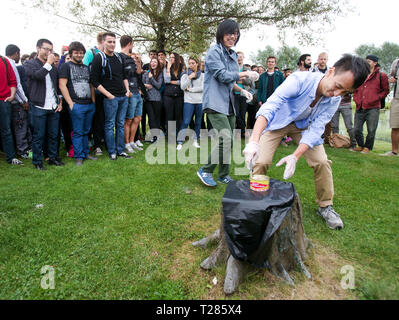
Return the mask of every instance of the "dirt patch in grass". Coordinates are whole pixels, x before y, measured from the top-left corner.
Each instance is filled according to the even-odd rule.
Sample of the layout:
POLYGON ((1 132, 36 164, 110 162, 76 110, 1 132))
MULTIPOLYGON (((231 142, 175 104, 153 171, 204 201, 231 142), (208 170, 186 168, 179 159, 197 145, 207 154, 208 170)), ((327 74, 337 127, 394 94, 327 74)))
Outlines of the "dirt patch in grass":
POLYGON ((212 251, 214 247, 210 247, 205 250, 193 247, 191 242, 184 243, 176 253, 173 258, 173 270, 170 275, 171 279, 182 281, 188 289, 188 297, 194 299, 199 299, 212 300, 216 299, 267 300, 335 300, 358 299, 352 291, 343 289, 340 283, 343 276, 340 272, 342 267, 346 265, 353 265, 353 263, 347 261, 328 248, 322 246, 311 239, 313 246, 310 250, 308 259, 305 263, 312 276, 312 280, 309 280, 298 272, 291 272, 290 275, 293 279, 295 283, 295 288, 287 285, 266 270, 261 270, 255 273, 247 275, 246 280, 240 286, 238 292, 227 298, 223 291, 225 272, 225 266, 221 266, 214 270, 210 271, 205 271, 200 268, 200 264, 212 251), (213 281, 216 276, 217 282, 216 286, 213 281))

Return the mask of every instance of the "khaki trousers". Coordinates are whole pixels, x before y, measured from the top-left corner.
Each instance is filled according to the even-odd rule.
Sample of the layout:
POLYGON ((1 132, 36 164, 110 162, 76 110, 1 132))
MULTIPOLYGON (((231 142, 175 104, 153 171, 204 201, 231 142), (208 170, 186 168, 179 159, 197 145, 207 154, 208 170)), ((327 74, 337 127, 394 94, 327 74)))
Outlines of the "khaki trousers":
MULTIPOLYGON (((333 204, 334 189, 331 165, 332 162, 328 159, 323 145, 318 145, 309 150, 304 153, 305 158, 308 164, 314 171, 315 190, 316 194, 316 200, 319 206, 324 207, 333 204)), ((277 130, 267 132, 261 136, 260 143, 260 150, 258 158, 253 170, 253 174, 266 175, 268 169, 272 164, 273 156, 283 137, 289 135, 298 145, 302 135, 302 130, 298 129, 293 122, 284 128, 277 130)))

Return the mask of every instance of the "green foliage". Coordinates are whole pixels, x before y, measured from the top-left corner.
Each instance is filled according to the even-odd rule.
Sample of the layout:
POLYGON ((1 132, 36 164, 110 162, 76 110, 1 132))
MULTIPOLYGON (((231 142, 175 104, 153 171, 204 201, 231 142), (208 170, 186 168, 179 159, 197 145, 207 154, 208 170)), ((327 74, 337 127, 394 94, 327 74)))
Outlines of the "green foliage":
POLYGON ((301 54, 300 50, 296 47, 292 47, 285 45, 278 49, 277 51, 269 45, 263 50, 258 50, 257 56, 252 56, 251 59, 255 61, 256 64, 266 66, 266 61, 268 56, 275 56, 277 59, 277 66, 281 69, 290 68, 295 70, 296 63, 298 59, 301 54))
POLYGON ((125 34, 130 34, 138 44, 148 48, 164 49, 172 51, 177 49, 189 54, 194 53, 201 54, 208 48, 210 43, 214 41, 216 29, 219 23, 228 18, 236 19, 242 29, 249 28, 255 24, 274 25, 280 30, 291 28, 301 32, 301 38, 311 42, 315 37, 315 30, 311 28, 315 15, 319 21, 323 21, 323 26, 331 24, 333 18, 341 14, 347 0, 267 0, 263 1, 251 0, 217 0, 122 0, 116 1, 94 0, 72 0, 60 2, 52 0, 33 0, 28 4, 35 6, 79 24, 84 32, 96 32, 106 30, 110 30, 120 35, 125 34), (69 10, 64 10, 65 5, 69 6, 69 10))
POLYGON ((381 67, 381 70, 385 72, 385 73, 389 73, 391 68, 392 63, 395 59, 399 57, 399 45, 395 43, 389 42, 385 42, 379 47, 377 47, 373 44, 364 44, 355 49, 355 53, 361 57, 366 58, 366 55, 373 54, 379 57, 379 63, 381 67))

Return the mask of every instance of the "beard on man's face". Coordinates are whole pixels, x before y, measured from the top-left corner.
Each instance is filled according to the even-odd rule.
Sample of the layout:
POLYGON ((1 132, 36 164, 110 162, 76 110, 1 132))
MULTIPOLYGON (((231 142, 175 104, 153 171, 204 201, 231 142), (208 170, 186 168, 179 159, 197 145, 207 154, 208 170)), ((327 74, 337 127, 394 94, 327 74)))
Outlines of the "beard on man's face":
POLYGON ((304 61, 304 68, 309 69, 311 68, 311 64, 306 64, 304 61))

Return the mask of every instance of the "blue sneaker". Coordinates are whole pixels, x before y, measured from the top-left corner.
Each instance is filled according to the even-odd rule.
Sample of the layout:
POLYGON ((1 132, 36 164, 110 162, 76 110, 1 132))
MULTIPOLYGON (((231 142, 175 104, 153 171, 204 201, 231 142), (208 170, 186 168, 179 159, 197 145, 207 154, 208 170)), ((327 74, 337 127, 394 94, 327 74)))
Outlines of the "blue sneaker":
POLYGON ((213 187, 217 186, 217 185, 213 178, 211 173, 209 173, 203 172, 202 168, 200 168, 197 173, 198 176, 201 180, 206 186, 213 187))
POLYGON ((229 176, 225 176, 224 178, 218 178, 217 181, 221 183, 227 184, 235 180, 233 179, 229 176))

